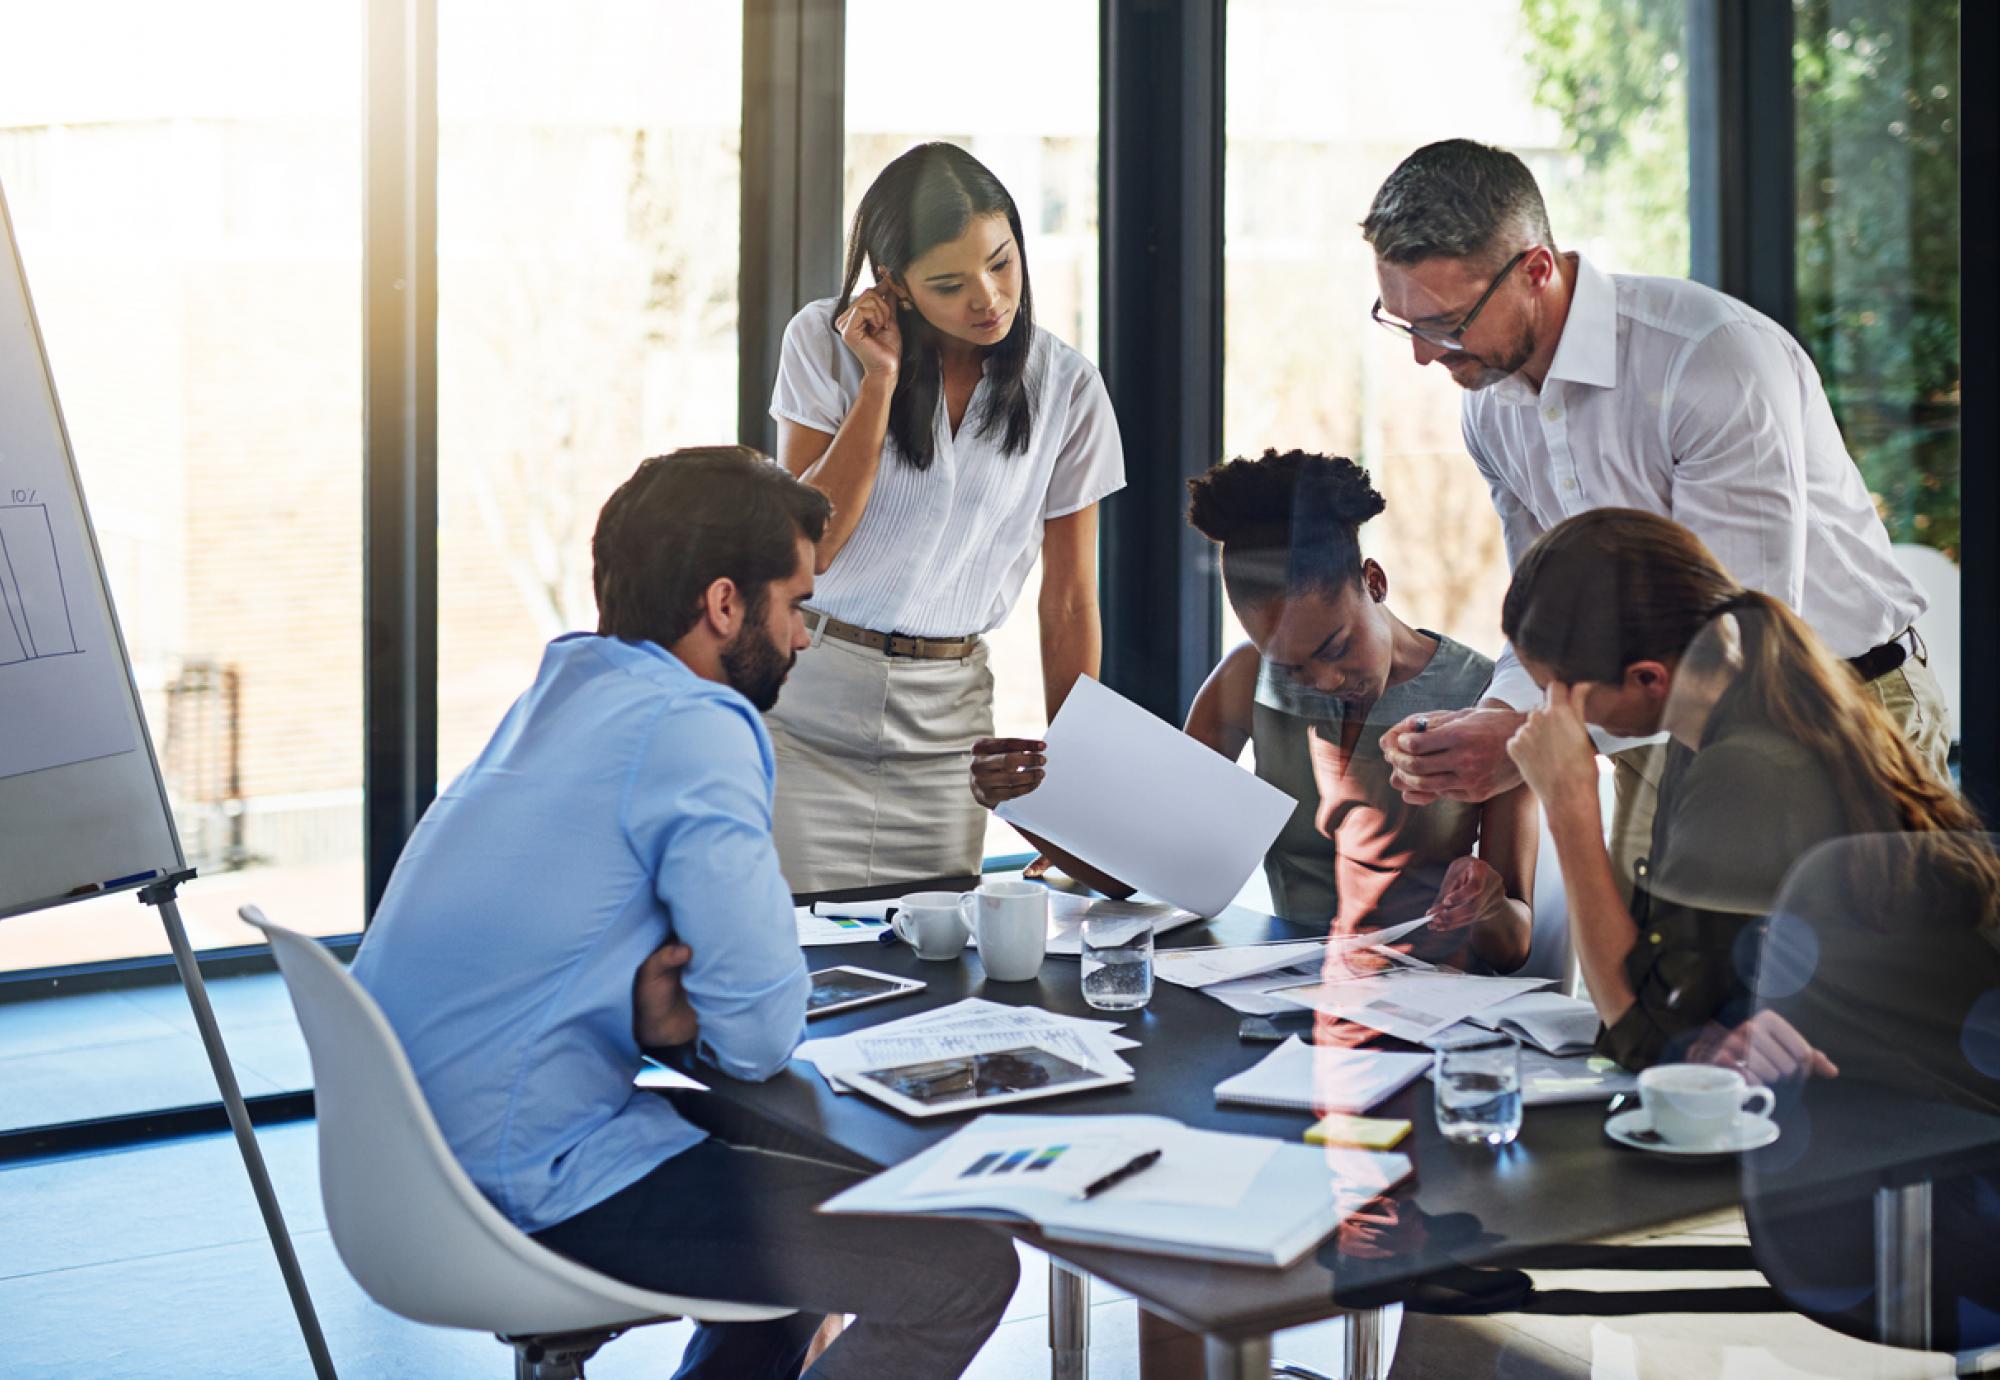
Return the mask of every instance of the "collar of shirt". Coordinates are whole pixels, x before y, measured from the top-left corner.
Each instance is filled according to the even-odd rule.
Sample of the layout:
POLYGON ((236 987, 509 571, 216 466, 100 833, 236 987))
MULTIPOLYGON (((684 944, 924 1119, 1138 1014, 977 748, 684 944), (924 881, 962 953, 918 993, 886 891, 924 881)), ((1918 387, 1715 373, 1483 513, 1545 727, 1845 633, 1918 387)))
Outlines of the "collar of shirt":
MULTIPOLYGON (((1576 271, 1569 308, 1547 379, 1610 389, 1617 384, 1619 338, 1617 289, 1610 277, 1578 253, 1567 256, 1575 259, 1576 271)), ((1495 399, 1516 405, 1531 405, 1539 401, 1539 393, 1516 374, 1493 387, 1495 399)))

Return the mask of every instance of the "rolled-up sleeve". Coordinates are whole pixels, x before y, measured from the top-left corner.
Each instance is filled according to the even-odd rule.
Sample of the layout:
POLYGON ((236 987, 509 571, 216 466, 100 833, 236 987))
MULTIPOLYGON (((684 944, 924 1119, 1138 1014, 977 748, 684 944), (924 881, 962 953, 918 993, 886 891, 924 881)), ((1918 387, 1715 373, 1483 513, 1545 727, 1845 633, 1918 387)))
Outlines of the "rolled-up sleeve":
POLYGON ((809 981, 770 827, 773 771, 770 747, 749 706, 704 699, 667 714, 628 792, 628 829, 653 863, 655 893, 669 915, 672 938, 693 950, 681 981, 699 1022, 698 1054, 730 1076, 761 1081, 780 1070, 802 1037, 809 981))

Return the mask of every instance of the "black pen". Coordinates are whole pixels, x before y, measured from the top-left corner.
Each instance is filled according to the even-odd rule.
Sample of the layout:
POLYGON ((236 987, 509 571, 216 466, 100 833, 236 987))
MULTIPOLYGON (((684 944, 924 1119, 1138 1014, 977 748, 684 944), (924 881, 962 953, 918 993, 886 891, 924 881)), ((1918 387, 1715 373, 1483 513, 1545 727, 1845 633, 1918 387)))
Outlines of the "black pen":
POLYGON ((1146 1169, 1162 1157, 1163 1151, 1158 1148, 1141 1154, 1121 1167, 1113 1170, 1086 1186, 1079 1195, 1080 1199, 1087 1200, 1146 1169))

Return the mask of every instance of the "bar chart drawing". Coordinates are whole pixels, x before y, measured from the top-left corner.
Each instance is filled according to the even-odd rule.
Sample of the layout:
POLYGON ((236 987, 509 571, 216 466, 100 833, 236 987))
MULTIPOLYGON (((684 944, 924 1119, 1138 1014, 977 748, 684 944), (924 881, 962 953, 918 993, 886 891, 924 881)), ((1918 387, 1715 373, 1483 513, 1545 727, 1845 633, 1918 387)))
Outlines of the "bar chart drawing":
POLYGON ((0 667, 79 653, 62 569, 46 504, 0 505, 0 603, 5 605, 6 621, 0 624, 0 667))

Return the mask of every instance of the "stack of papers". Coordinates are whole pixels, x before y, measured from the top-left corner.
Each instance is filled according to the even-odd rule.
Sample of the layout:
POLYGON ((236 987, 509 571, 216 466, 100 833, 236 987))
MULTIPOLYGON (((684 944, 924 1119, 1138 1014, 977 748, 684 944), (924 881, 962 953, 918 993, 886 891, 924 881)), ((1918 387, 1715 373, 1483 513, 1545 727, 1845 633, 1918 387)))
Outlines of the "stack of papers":
POLYGON ((1102 1076, 1129 1082, 1133 1072, 1117 1051, 1136 1047, 1137 1042, 1117 1034, 1118 1023, 1070 1017, 1035 1008, 1015 1007, 971 997, 951 1005, 871 1027, 843 1036, 803 1041, 794 1056, 813 1064, 836 1092, 855 1091, 855 1076, 864 1072, 927 1063, 1032 1046, 1102 1076))
POLYGON ((1250 1137, 1192 1130, 1171 1119, 1150 1116, 1056 1117, 986 1115, 912 1159, 849 1189, 820 1207, 824 1213, 928 1215, 1032 1221, 1052 1240, 1267 1267, 1288 1266, 1325 1238, 1343 1219, 1409 1175, 1412 1164, 1404 1155, 1325 1149, 1250 1137), (1152 1149, 1162 1152, 1151 1164, 1094 1196, 1081 1197, 1083 1188, 1152 1149))
POLYGON ((1390 1052, 1307 1045, 1294 1035, 1251 1068, 1218 1084, 1213 1092, 1217 1103, 1279 1108, 1288 1110, 1361 1112, 1373 1107, 1423 1075, 1433 1063, 1429 1054, 1390 1052))
POLYGON ((1553 985, 1550 979, 1487 977, 1398 967, 1377 975, 1283 989, 1276 993, 1294 1004, 1354 1022, 1401 1039, 1420 1043, 1475 1014, 1521 994, 1553 985))
POLYGON ((1000 804, 994 813, 1143 892, 1204 917, 1226 910, 1298 806, 1291 796, 1091 678, 1081 676, 1042 738, 1046 746, 1046 777, 1035 791, 1000 804))
POLYGON ((1549 1055, 1563 1056, 1588 1053, 1595 1045, 1601 1022, 1593 1003, 1551 991, 1535 991, 1518 995, 1467 1017, 1471 1022, 1490 1030, 1505 1031, 1549 1055))
MULTIPOLYGON (((1328 959, 1340 959, 1398 941, 1428 922, 1429 915, 1385 929, 1321 940, 1290 941, 1242 946, 1168 950, 1155 955, 1155 974, 1160 980, 1201 990, 1244 1014, 1266 1015, 1296 1008, 1297 1002, 1273 994, 1320 981, 1328 959)), ((1401 965, 1416 962, 1383 950, 1382 956, 1401 965)))

